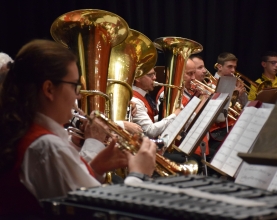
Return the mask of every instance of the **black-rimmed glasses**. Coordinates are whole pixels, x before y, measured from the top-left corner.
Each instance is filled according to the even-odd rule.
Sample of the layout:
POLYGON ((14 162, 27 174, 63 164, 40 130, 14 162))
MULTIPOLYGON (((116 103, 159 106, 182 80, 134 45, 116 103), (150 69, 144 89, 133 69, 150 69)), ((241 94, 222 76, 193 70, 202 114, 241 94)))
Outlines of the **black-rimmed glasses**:
POLYGON ((75 86, 75 91, 76 95, 79 95, 80 93, 81 88, 81 84, 79 83, 71 82, 60 80, 53 80, 53 82, 58 83, 65 83, 70 84, 75 86))

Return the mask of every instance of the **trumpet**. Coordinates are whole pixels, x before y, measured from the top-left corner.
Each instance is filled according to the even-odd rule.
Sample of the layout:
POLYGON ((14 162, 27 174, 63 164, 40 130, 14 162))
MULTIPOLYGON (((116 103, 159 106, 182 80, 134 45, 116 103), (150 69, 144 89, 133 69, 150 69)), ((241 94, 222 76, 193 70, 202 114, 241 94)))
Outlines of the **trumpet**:
MULTIPOLYGON (((142 140, 143 134, 132 135, 125 130, 123 129, 111 120, 104 115, 99 112, 100 111, 95 111, 94 114, 95 117, 98 118, 106 124, 107 124, 110 129, 118 135, 118 143, 121 149, 124 149, 128 151, 132 154, 135 155, 138 151, 140 147, 142 140)), ((156 165, 155 170, 158 175, 164 177, 172 175, 182 174, 185 175, 192 174, 196 174, 198 170, 198 164, 195 162, 191 162, 191 164, 178 164, 169 160, 165 158, 161 155, 157 153, 156 154, 156 165)))
POLYGON ((204 79, 204 83, 208 86, 214 89, 216 87, 218 80, 205 68, 206 69, 206 73, 204 79))
MULTIPOLYGON (((242 110, 241 106, 238 105, 240 104, 236 102, 238 94, 234 91, 234 94, 231 99, 231 106, 229 106, 228 111, 228 117, 236 121, 238 116, 240 116, 240 113, 242 110)), ((191 81, 191 85, 195 86, 195 90, 197 90, 201 92, 202 94, 209 95, 213 94, 215 91, 215 89, 214 89, 195 79, 196 80, 191 81)), ((192 90, 194 90, 193 88, 192 90)))

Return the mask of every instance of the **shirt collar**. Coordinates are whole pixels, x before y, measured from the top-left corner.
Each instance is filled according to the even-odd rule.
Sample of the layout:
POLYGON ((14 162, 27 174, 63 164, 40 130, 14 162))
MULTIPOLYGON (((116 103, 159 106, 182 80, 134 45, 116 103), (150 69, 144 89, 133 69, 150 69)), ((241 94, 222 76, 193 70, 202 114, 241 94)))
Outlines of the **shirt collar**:
POLYGON ((276 79, 276 75, 274 79, 270 79, 265 76, 263 72, 262 76, 262 80, 263 78, 266 82, 267 80, 270 81, 274 81, 276 79))
POLYGON ((62 125, 59 124, 51 118, 41 113, 37 112, 35 117, 34 122, 41 126, 50 131, 61 138, 64 141, 68 142, 68 134, 67 132, 62 125))
POLYGON ((138 92, 139 93, 144 97, 147 92, 147 91, 144 90, 138 87, 134 86, 132 86, 132 88, 133 90, 138 92))

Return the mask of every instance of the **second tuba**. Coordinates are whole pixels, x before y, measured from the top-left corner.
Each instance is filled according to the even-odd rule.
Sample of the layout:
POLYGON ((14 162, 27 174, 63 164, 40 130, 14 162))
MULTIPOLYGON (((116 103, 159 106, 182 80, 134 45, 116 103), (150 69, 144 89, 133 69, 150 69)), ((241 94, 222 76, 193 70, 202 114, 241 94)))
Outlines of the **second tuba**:
POLYGON ((114 120, 125 120, 127 110, 129 102, 131 99, 133 94, 132 91, 132 86, 134 79, 139 77, 147 73, 155 66, 157 59, 157 53, 155 48, 151 40, 147 37, 141 33, 135 30, 130 29, 129 33, 126 39, 120 44, 112 48, 109 65, 108 76, 108 83, 106 93, 110 98, 113 106, 112 113, 114 120))
MULTIPOLYGON (((203 49, 202 45, 192 40, 184 38, 178 37, 161 37, 154 40, 154 44, 156 48, 164 53, 166 63, 165 65, 166 77, 165 84, 172 85, 176 86, 178 88, 183 86, 183 73, 185 69, 185 65, 190 55, 201 52, 203 49)), ((182 91, 173 88, 168 86, 169 87, 165 87, 164 93, 163 108, 163 117, 166 117, 173 113, 176 109, 181 107, 181 103, 182 91)))

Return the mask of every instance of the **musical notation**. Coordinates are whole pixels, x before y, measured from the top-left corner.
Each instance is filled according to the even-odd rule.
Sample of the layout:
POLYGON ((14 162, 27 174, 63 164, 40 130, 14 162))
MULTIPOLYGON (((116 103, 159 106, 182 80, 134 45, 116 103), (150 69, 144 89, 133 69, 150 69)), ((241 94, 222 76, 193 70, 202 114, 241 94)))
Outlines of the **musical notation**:
POLYGON ((245 107, 243 112, 239 119, 213 159, 211 165, 219 169, 230 176, 234 176, 242 162, 242 159, 237 156, 237 152, 249 152, 250 149, 259 133, 269 116, 273 108, 273 106, 270 108, 265 108, 245 107))

